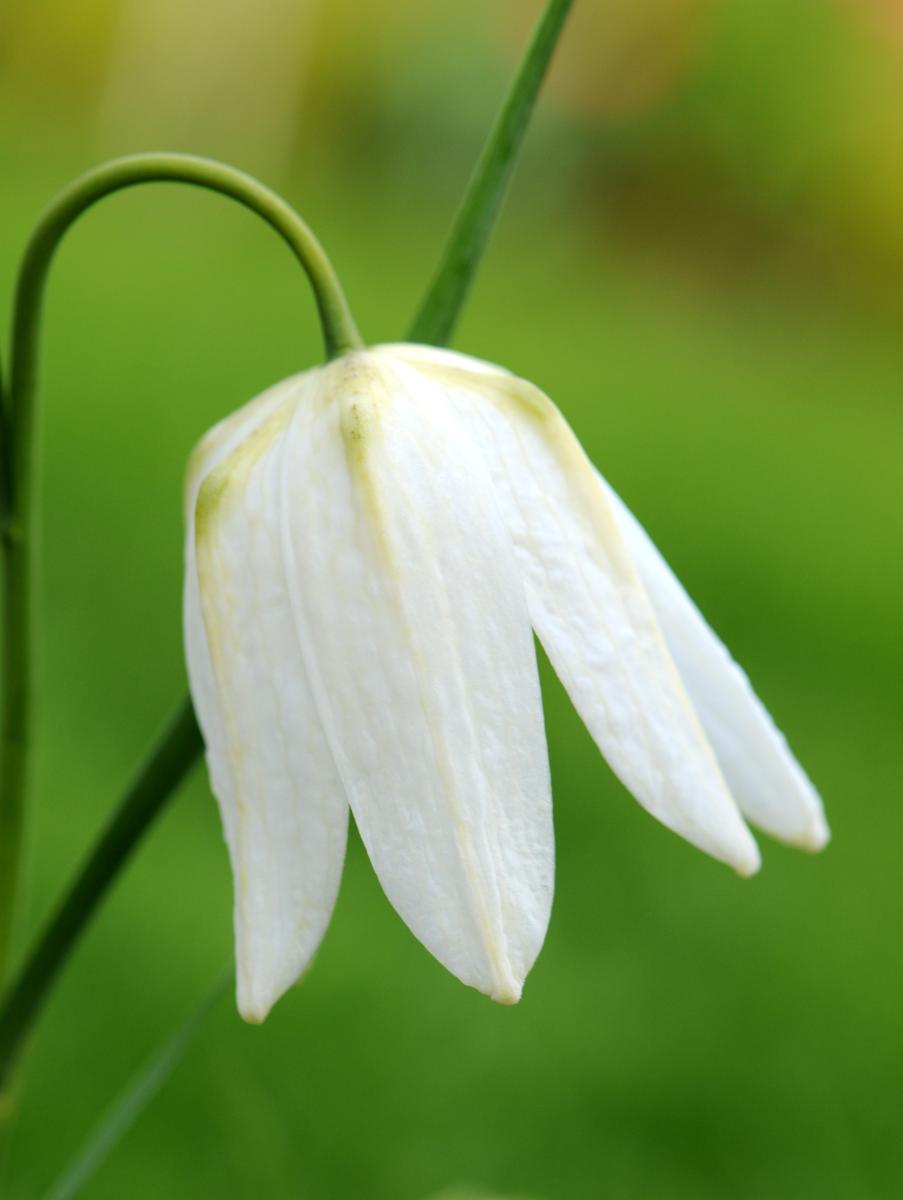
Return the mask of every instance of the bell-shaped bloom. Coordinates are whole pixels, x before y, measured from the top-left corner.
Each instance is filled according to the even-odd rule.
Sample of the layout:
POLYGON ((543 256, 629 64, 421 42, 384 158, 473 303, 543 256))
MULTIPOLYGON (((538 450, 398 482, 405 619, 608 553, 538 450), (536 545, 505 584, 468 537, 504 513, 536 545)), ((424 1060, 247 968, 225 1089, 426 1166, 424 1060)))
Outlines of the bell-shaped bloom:
POLYGON ((391 345, 353 353, 279 384, 215 427, 197 447, 188 472, 185 616, 189 677, 234 872, 239 1009, 256 1022, 308 966, 329 922, 341 874, 349 806, 386 895, 415 935, 455 976, 502 1002, 515 1002, 544 939, 552 902, 554 858, 549 772, 533 638, 534 630, 601 752, 635 798, 665 825, 746 876, 759 868, 759 852, 742 816, 784 841, 817 850, 829 837, 819 798, 746 680, 634 518, 591 465, 559 411, 538 389, 502 370, 459 354, 413 345, 391 345))

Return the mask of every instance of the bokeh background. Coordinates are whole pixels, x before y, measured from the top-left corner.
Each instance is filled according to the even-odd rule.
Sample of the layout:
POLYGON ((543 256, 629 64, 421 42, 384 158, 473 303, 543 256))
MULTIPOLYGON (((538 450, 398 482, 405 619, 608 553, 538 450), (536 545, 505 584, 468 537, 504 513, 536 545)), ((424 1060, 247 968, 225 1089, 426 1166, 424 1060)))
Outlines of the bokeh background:
MULTIPOLYGON (((243 1027, 228 1000, 219 1003, 178 1070, 84 1191, 89 1198, 415 1200, 453 1188, 545 1199, 896 1197, 903 1177, 901 502, 903 424, 903 4, 889 0, 578 0, 507 208, 455 344, 533 378, 557 399, 594 458, 642 518, 753 679, 824 794, 835 837, 825 854, 811 859, 765 841, 761 876, 744 883, 655 825, 612 778, 549 671, 543 675, 556 803, 559 884, 550 935, 518 1008, 502 1009, 456 983, 418 945, 386 903, 355 837, 333 923, 314 968, 260 1029, 243 1027)), ((317 359, 319 341, 305 280, 270 232, 221 198, 163 186, 114 199, 85 218, 60 255, 49 295, 43 392, 43 530, 39 746, 25 935, 37 927, 185 683, 180 644, 181 473, 190 446, 208 425, 271 383, 317 359)), ((119 151, 172 148, 227 157, 283 190, 313 224, 333 256, 365 335, 373 341, 400 337, 431 271, 466 176, 539 5, 525 0, 258 0, 6 0, 0 11, 0 316, 6 324, 17 256, 40 207, 76 172, 119 151)), ((38 1198, 121 1087, 231 959, 231 885, 215 807, 199 769, 148 839, 75 956, 35 1036, 4 1195, 38 1198)))

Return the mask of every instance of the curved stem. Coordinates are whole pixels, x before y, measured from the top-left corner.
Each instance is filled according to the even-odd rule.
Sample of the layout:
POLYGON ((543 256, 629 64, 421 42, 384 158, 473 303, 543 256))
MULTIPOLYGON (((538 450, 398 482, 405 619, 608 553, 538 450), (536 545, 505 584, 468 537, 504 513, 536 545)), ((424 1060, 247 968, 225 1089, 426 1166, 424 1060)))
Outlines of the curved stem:
POLYGON ((4 1108, 3 1095, 11 1081, 12 1071, 22 1045, 65 961, 103 896, 129 856, 200 755, 203 745, 190 701, 182 703, 126 793, 122 801, 42 933, 35 948, 0 1008, 0 1122, 4 1108))
POLYGON ((438 268, 409 331, 408 340, 432 344, 445 344, 449 341, 485 250, 515 164, 546 72, 573 0, 549 0, 537 25, 520 66, 475 168, 456 218, 438 268))
POLYGON ((29 745, 31 694, 31 536, 35 416, 41 315, 49 270, 59 244, 76 219, 99 200, 123 189, 150 182, 182 182, 218 192, 244 205, 266 221, 283 238, 307 274, 313 289, 322 326, 327 359, 363 345, 331 263, 311 230, 287 203, 252 177, 225 164, 189 155, 155 153, 129 156, 104 164, 76 180, 45 211, 28 242, 19 273, 15 295, 11 362, 7 400, 3 415, 2 476, 3 496, 3 638, 5 654, 0 711, 0 981, 4 976, 9 954, 20 868, 29 745))
POLYGON ((19 271, 15 297, 9 394, 10 455, 9 488, 13 509, 27 503, 30 478, 32 433, 41 313, 49 269, 60 242, 77 218, 101 199, 129 187, 154 182, 179 182, 218 192, 244 205, 266 221, 285 241, 305 271, 313 289, 322 326, 327 359, 363 345, 333 267, 312 231, 295 211, 276 194, 249 175, 225 164, 192 155, 160 153, 130 155, 99 166, 76 180, 56 198, 41 217, 29 241, 19 271))

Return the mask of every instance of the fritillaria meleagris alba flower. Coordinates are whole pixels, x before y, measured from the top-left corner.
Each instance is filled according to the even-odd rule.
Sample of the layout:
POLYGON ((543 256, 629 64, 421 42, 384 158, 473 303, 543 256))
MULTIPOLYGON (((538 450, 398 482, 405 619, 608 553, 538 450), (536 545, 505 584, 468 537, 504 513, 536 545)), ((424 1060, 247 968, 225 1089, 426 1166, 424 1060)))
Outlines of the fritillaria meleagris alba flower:
POLYGON ((746 876, 758 869, 759 853, 743 817, 782 840, 816 850, 829 838, 820 800, 748 683, 632 515, 592 466, 559 411, 538 389, 500 369, 452 352, 414 345, 389 345, 352 353, 279 384, 216 426, 198 446, 189 468, 185 618, 189 676, 234 871, 239 1008, 257 1022, 306 968, 328 924, 342 872, 349 807, 387 897, 417 937, 457 977, 502 1002, 515 1002, 545 936, 553 892, 553 840, 549 772, 533 640, 534 629, 597 745, 627 788, 659 821, 746 876))

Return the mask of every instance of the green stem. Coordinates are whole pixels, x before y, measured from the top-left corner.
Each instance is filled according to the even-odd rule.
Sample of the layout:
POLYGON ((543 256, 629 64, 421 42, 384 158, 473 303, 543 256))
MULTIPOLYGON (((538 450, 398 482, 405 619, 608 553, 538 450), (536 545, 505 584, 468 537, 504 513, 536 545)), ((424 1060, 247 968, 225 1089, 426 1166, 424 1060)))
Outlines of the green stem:
MULTIPOLYGON (((469 186, 437 274, 412 327, 410 338, 437 345, 446 344, 463 304, 488 239, 555 44, 573 0, 550 0, 539 24, 469 186)), ((179 739, 181 771, 170 779, 164 767, 168 754, 168 737, 150 756, 141 777, 147 790, 137 794, 134 788, 122 799, 110 829, 122 825, 132 833, 125 842, 110 841, 109 832, 84 867, 44 933, 0 1011, 0 1078, 8 1079, 26 1035, 57 974, 108 887, 155 814, 163 807, 172 789, 202 752, 201 740, 192 717, 189 736, 179 739), (148 819, 135 821, 133 810, 136 806, 148 819), (97 871, 98 858, 104 869, 97 871)), ((347 344, 357 344, 349 317, 347 344)), ((182 711, 187 723, 191 701, 185 700, 182 711)))
POLYGON ((8 396, 3 415, 2 475, 3 497, 3 640, 5 656, 0 705, 0 981, 6 976, 20 871, 30 735, 31 695, 31 565, 35 421, 41 315, 49 270, 59 244, 77 218, 98 201, 123 189, 150 182, 176 182, 194 185, 228 196, 262 217, 287 243, 310 279, 321 321, 327 359, 362 345, 335 272, 314 234, 290 206, 253 178, 229 166, 195 156, 176 154, 140 154, 108 162, 76 180, 48 207, 31 236, 20 267, 15 298, 8 396))
POLYGON ((437 270, 409 331, 408 340, 437 345, 448 343, 471 286, 495 222, 549 63, 574 0, 549 0, 537 25, 520 66, 475 168, 437 270))
POLYGON ((93 913, 136 846, 198 758, 203 748, 201 737, 190 702, 183 702, 138 774, 41 935, 34 950, 0 1008, 0 1119, 3 1093, 9 1088, 18 1054, 56 978, 93 913))

